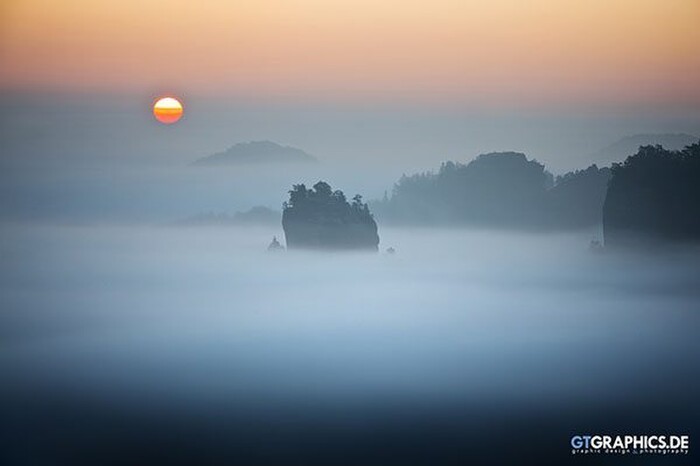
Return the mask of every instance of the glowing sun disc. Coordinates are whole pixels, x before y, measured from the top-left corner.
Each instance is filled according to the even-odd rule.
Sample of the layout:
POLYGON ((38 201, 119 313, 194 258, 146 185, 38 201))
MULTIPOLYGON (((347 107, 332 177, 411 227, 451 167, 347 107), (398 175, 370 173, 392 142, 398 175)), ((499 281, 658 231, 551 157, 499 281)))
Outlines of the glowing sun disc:
POLYGON ((157 100, 153 106, 153 113, 155 118, 160 122, 164 124, 172 124, 178 121, 182 117, 183 111, 183 106, 180 101, 172 97, 164 97, 157 100))

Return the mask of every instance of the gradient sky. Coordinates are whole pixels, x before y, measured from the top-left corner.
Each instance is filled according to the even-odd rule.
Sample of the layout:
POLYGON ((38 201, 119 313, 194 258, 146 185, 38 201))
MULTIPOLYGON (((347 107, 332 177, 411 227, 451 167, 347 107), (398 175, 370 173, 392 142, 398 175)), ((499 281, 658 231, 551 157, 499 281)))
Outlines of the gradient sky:
POLYGON ((188 0, 8 0, 0 8, 0 88, 5 91, 158 92, 165 90, 195 95, 314 101, 355 101, 450 102, 498 106, 516 103, 552 106, 585 104, 630 105, 637 104, 700 108, 700 0, 504 0, 476 1, 460 0, 403 1, 387 0, 215 0, 195 2, 188 0))

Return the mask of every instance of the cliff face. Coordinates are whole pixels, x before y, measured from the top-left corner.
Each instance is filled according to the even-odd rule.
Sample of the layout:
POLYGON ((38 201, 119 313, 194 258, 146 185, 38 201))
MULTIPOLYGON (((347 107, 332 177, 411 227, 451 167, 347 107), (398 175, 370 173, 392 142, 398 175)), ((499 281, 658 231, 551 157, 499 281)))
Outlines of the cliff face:
POLYGON ((326 221, 312 222, 295 218, 294 214, 284 213, 283 218, 283 225, 288 249, 358 249, 377 250, 379 241, 376 223, 350 224, 327 222, 326 221))
POLYGON ((603 211, 604 236, 606 247, 646 246, 674 242, 700 241, 700 144, 694 144, 681 151, 670 151, 658 146, 646 146, 639 149, 638 153, 630 157, 622 164, 614 164, 603 211))
POLYGON ((360 195, 355 196, 352 203, 348 203, 342 191, 333 191, 327 183, 319 182, 311 189, 307 189, 304 184, 294 186, 290 193, 290 200, 285 203, 282 220, 288 249, 378 250, 379 239, 377 226, 366 204, 362 203, 360 195))

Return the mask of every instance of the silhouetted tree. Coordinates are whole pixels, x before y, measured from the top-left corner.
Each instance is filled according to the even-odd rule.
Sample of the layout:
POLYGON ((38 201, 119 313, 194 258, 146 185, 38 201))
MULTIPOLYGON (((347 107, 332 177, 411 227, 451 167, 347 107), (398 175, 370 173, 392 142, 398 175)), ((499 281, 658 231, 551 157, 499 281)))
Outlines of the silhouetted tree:
POLYGON ((285 202, 282 220, 288 248, 325 248, 348 249, 368 249, 377 250, 379 241, 376 224, 367 204, 363 203, 360 194, 354 196, 350 205, 343 192, 339 190, 333 191, 328 183, 319 180, 309 191, 303 184, 293 185, 289 200, 285 202))
POLYGON ((612 174, 604 207, 604 234, 606 247, 611 247, 642 244, 646 245, 671 242, 700 240, 700 156, 700 142, 686 147, 683 151, 669 151, 658 145, 640 147, 637 153, 627 158, 623 164, 613 164, 612 174))

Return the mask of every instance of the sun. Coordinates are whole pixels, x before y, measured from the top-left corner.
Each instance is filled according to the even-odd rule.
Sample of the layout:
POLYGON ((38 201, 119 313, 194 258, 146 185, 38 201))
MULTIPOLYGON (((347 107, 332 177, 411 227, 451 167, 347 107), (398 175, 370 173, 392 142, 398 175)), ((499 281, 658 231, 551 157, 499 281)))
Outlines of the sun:
POLYGON ((153 104, 153 113, 155 118, 160 122, 168 125, 177 122, 183 116, 183 105, 177 98, 171 97, 161 97, 153 104))

